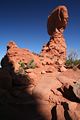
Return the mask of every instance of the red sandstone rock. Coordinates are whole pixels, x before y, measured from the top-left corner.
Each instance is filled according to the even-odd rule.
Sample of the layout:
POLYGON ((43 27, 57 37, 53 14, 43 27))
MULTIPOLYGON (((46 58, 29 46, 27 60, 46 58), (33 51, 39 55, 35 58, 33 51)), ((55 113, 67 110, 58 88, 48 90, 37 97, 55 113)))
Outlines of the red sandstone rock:
POLYGON ((80 99, 80 80, 79 80, 74 84, 73 89, 73 90, 76 96, 80 99))
MULTIPOLYGON (((10 93, 3 92, 3 88, 1 88, 0 93, 1 91, 0 96, 2 96, 2 94, 7 95, 6 101, 8 98, 8 102, 11 102, 15 103, 15 101, 21 104, 22 101, 23 104, 26 98, 27 104, 29 101, 31 105, 32 103, 36 102, 37 106, 37 111, 43 119, 48 120, 50 120, 56 117, 53 112, 51 115, 51 110, 55 108, 56 110, 57 119, 60 120, 60 119, 63 120, 71 118, 72 120, 76 119, 79 120, 80 116, 79 115, 79 109, 77 108, 78 102, 77 104, 76 100, 79 101, 78 98, 75 97, 73 93, 73 89, 72 89, 75 83, 79 79, 80 73, 80 71, 76 70, 78 71, 67 70, 62 72, 58 72, 56 68, 54 66, 56 65, 49 63, 51 64, 48 64, 42 65, 42 61, 40 61, 40 57, 36 55, 34 55, 30 52, 28 50, 17 48, 19 47, 10 47, 7 52, 6 56, 2 59, 2 68, 0 73, 2 74, 2 78, 0 75, 0 82, 4 80, 3 85, 4 87, 4 82, 6 83, 5 75, 4 78, 2 72, 6 75, 7 81, 10 81, 10 87, 12 87, 10 93), (20 64, 17 63, 21 61, 19 60, 23 60, 25 64, 26 65, 33 57, 35 61, 39 66, 34 69, 25 69, 25 72, 23 68, 22 67, 23 72, 18 75, 20 71, 20 64), (18 96, 20 98, 24 98, 21 102, 18 99, 17 101, 18 96), (31 96, 36 99, 31 102, 32 100, 30 97, 31 96), (69 100, 71 99, 72 97, 74 102, 75 100, 75 103, 69 100), (68 117, 66 118, 65 114, 68 114, 68 117), (24 97, 24 93, 25 93, 27 98, 24 97), (45 74, 41 74, 42 70, 45 74), (15 98, 14 100, 14 96, 17 96, 16 100, 15 98), (9 94, 12 93, 13 97, 9 94), (44 71, 48 71, 49 72, 44 72, 44 71), (4 68, 5 71, 3 71, 4 68), (73 105, 74 107, 74 108, 72 107, 73 105), (7 74, 5 73, 8 72, 7 74), (71 90, 70 88, 71 85, 71 90), (74 111, 75 108, 75 113, 74 111), (23 53, 24 51, 24 55, 23 53), (37 59, 37 63, 36 61, 37 59), (67 96, 67 100, 66 98, 67 96)), ((51 63, 51 59, 47 58, 46 59, 45 55, 43 61, 48 62, 50 61, 51 63)), ((5 88, 6 90, 7 88, 7 83, 5 88)), ((54 110, 53 110, 54 112, 56 111, 54 110)), ((0 84, 1 86, 1 82, 0 84)))
POLYGON ((61 65, 61 66, 64 65, 66 58, 66 44, 64 40, 64 38, 62 34, 62 32, 61 34, 58 30, 58 32, 55 32, 54 35, 46 45, 45 47, 44 46, 41 52, 41 55, 52 57, 52 60, 54 64, 61 65), (48 49, 46 51, 45 48, 47 46, 48 49))
MULTIPOLYGON (((16 43, 12 41, 10 42, 9 42, 7 46, 7 50, 11 48, 15 48, 19 47, 15 44, 16 43)), ((16 53, 17 55, 17 52, 16 53)))
POLYGON ((48 19, 48 31, 49 35, 51 35, 49 42, 44 46, 41 52, 41 55, 45 56, 49 56, 47 57, 52 58, 53 63, 57 64, 58 65, 62 65, 60 66, 64 65, 66 58, 66 44, 64 39, 63 32, 67 24, 68 16, 68 12, 66 7, 64 6, 60 6, 56 8, 55 8, 49 16, 48 19))
POLYGON ((74 85, 77 84, 78 81, 80 77, 80 70, 75 71, 71 70, 64 70, 64 65, 66 57, 66 45, 64 39, 63 34, 62 34, 67 24, 68 13, 66 7, 64 6, 60 6, 53 10, 51 14, 48 18, 48 32, 51 37, 49 42, 46 44, 42 50, 41 55, 34 54, 28 50, 19 48, 14 42, 10 42, 7 46, 7 52, 1 62, 2 67, 0 70, 0 104, 9 103, 10 105, 11 111, 13 107, 11 103, 14 103, 14 110, 19 111, 18 115, 22 114, 22 120, 25 112, 25 117, 25 119, 32 120, 50 120, 54 119, 61 120, 80 120, 80 104, 79 93, 78 91, 79 89, 76 85, 77 89, 74 89, 74 85), (33 58, 36 65, 34 69, 30 68, 27 68, 27 63, 28 65, 33 58), (20 104, 18 110, 16 105, 16 104, 20 104), (21 111, 20 109, 20 105, 24 107, 21 107, 21 111), (26 107, 25 111, 24 110, 25 105, 26 107), (60 72, 58 70, 59 68, 60 72), (34 109, 35 107, 36 111, 34 109))
POLYGON ((48 67, 46 71, 48 73, 53 73, 55 69, 51 67, 48 67))
POLYGON ((59 6, 55 8, 48 17, 48 21, 47 26, 49 35, 51 35, 52 36, 56 30, 56 29, 62 32, 63 32, 67 24, 68 18, 68 12, 66 7, 64 6, 59 6))
POLYGON ((46 73, 43 69, 43 71, 41 71, 41 74, 45 74, 46 73))
POLYGON ((64 114, 64 110, 62 105, 57 105, 56 109, 57 113, 57 119, 60 120, 65 120, 64 114))
POLYGON ((33 69, 29 69, 25 70, 27 73, 32 73, 33 71, 33 69))
POLYGON ((63 66, 62 65, 60 69, 59 67, 59 71, 62 72, 66 71, 67 69, 63 66))

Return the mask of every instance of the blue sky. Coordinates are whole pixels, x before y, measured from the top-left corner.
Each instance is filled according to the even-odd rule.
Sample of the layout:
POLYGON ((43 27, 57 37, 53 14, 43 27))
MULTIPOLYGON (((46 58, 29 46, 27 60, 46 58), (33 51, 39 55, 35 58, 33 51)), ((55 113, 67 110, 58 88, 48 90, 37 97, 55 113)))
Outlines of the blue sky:
POLYGON ((10 41, 12 40, 16 42, 19 47, 23 48, 27 48, 31 50, 32 51, 39 53, 44 43, 47 43, 49 39, 49 36, 47 32, 47 18, 49 14, 52 9, 59 5, 66 5, 68 9, 69 13, 69 22, 64 34, 66 40, 67 46, 67 50, 68 52, 72 50, 74 50, 78 52, 79 58, 80 56, 80 1, 78 0, 40 0, 0 0, 0 60, 6 53, 6 44, 10 41))

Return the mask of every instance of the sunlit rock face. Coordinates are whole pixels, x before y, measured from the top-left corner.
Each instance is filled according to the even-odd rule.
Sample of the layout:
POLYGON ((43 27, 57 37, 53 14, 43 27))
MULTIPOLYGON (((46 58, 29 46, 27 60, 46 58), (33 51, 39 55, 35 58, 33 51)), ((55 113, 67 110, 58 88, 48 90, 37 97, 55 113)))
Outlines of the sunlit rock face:
POLYGON ((63 34, 64 31, 67 25, 68 19, 68 12, 66 7, 64 6, 58 6, 58 7, 54 9, 48 17, 47 25, 47 29, 49 36, 50 34, 50 39, 48 43, 47 44, 43 46, 41 53, 41 55, 47 56, 51 58, 54 62, 54 63, 62 66, 63 65, 64 65, 66 58, 66 47, 67 49, 65 41, 63 34))

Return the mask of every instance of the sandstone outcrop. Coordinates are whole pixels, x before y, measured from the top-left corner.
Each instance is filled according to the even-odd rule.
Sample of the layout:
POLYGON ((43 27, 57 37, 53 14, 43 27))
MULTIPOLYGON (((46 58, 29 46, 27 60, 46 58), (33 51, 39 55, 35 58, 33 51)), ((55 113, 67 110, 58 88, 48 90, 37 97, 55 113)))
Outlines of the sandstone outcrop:
POLYGON ((27 49, 23 49, 18 47, 15 42, 9 42, 7 46, 7 52, 3 59, 2 58, 1 64, 2 68, 0 70, 0 110, 1 110, 0 114, 0 119, 3 120, 8 119, 12 120, 16 119, 23 120, 27 119, 28 120, 80 120, 80 79, 80 70, 77 69, 76 71, 72 70, 73 69, 65 70, 64 66, 63 66, 65 61, 66 55, 66 45, 64 41, 64 38, 62 33, 67 23, 65 20, 67 20, 68 14, 67 10, 65 6, 59 6, 54 10, 48 18, 48 22, 50 22, 48 28, 48 32, 50 36, 51 34, 51 39, 47 45, 42 49, 44 49, 40 55, 32 53, 32 52, 27 49), (52 47, 56 47, 56 45, 59 45, 59 49, 53 51, 52 47), (54 15, 56 19, 54 21, 54 15), (48 50, 49 46, 51 48, 48 50), (54 58, 56 60, 53 60, 53 56, 54 58), (51 22, 49 20, 50 18, 51 22), (50 56, 45 56, 48 55, 50 56))
POLYGON ((66 59, 66 45, 65 40, 63 34, 63 30, 64 32, 66 25, 67 27, 68 17, 68 12, 66 7, 64 6, 58 6, 58 7, 54 9, 48 17, 47 27, 48 31, 49 36, 50 34, 50 39, 48 43, 47 44, 43 46, 43 48, 41 52, 41 55, 47 56, 51 59, 53 60, 54 64, 58 64, 59 67, 59 65, 62 66, 63 64, 63 67, 66 59))
MULTIPOLYGON (((22 107, 24 103, 25 107, 25 115, 26 115, 28 119, 32 120, 34 119, 39 120, 37 119, 46 120, 53 120, 51 119, 63 120, 70 119, 75 120, 75 119, 79 120, 80 118, 79 114, 80 114, 79 106, 80 104, 79 92, 75 92, 79 90, 79 88, 78 86, 76 90, 75 87, 79 83, 78 81, 80 78, 80 71, 67 70, 67 71, 62 72, 58 72, 55 68, 53 64, 49 64, 43 65, 42 62, 43 57, 36 55, 33 54, 29 51, 28 50, 19 48, 14 42, 11 42, 7 45, 9 46, 10 44, 9 50, 8 48, 7 53, 4 57, 1 62, 2 67, 0 70, 0 103, 3 104, 10 104, 11 106, 9 109, 13 111, 13 104, 15 104, 15 105, 14 109, 18 109, 18 106, 16 105, 21 105, 22 107), (30 62, 28 61, 32 60, 33 58, 36 66, 34 67, 36 68, 30 68, 24 67, 30 62), (30 110, 29 112, 32 113, 32 118, 29 114, 28 116, 28 110, 29 108, 30 110), (32 112, 33 108, 34 105, 34 112, 32 112), (37 59, 37 63, 36 61, 37 59)), ((21 118, 22 117, 18 118, 21 119, 21 118)))

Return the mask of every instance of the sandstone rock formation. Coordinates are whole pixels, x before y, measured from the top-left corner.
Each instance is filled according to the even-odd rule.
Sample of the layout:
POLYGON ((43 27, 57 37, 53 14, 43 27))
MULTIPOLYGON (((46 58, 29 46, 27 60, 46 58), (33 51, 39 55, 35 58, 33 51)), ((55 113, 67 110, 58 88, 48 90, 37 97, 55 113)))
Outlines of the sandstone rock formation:
MULTIPOLYGON (((75 71, 70 69, 62 72, 57 69, 58 67, 59 69, 61 64, 62 68, 65 60, 66 54, 64 54, 66 50, 65 49, 65 44, 62 32, 66 26, 66 23, 64 19, 66 14, 66 19, 67 17, 67 11, 65 7, 64 6, 60 6, 54 10, 51 15, 51 16, 56 15, 55 19, 59 14, 61 17, 61 22, 56 19, 57 23, 56 22, 55 26, 57 25, 56 31, 53 29, 49 28, 49 33, 53 39, 49 41, 49 45, 55 46, 55 48, 59 41, 60 42, 59 45, 60 49, 55 51, 55 55, 50 51, 45 51, 44 49, 40 55, 35 54, 31 52, 27 49, 22 49, 17 46, 15 42, 9 42, 7 46, 7 52, 3 59, 2 58, 1 64, 2 68, 0 70, 0 111, 1 109, 0 115, 0 119, 3 120, 8 119, 12 120, 16 119, 23 120, 27 119, 28 120, 80 120, 80 95, 79 91, 80 77, 80 70, 75 71), (62 54, 58 52, 61 50, 63 52, 62 56, 58 56, 57 54, 62 54), (55 60, 55 61, 51 58, 49 58, 54 56, 55 60), (44 55, 49 55, 49 57, 47 57, 44 55), (57 14, 58 10, 60 12, 57 14), (61 11, 61 16, 60 14, 61 11)), ((54 20, 53 16, 50 19, 54 20)))
POLYGON ((48 43, 47 44, 43 46, 43 48, 41 52, 41 55, 47 56, 52 59, 55 64, 58 64, 58 67, 60 64, 60 66, 64 65, 66 58, 66 44, 64 39, 63 32, 64 31, 67 24, 68 18, 68 12, 66 7, 64 6, 58 6, 58 7, 54 9, 48 17, 47 27, 48 31, 49 36, 50 34, 50 39, 48 43))
MULTIPOLYGON (((29 50, 24 49, 20 49, 14 42, 11 42, 7 45, 9 46, 7 52, 7 53, 4 57, 1 62, 2 67, 0 70, 0 104, 4 105, 4 103, 10 108, 5 108, 10 110, 9 112, 13 111, 11 114, 14 112, 15 116, 16 115, 16 109, 21 109, 17 113, 19 115, 23 108, 24 107, 18 108, 18 105, 24 106, 25 104, 24 111, 24 116, 30 120, 36 119, 36 120, 40 119, 41 120, 55 120, 53 119, 62 120, 70 119, 75 120, 79 120, 80 118, 80 111, 79 107, 80 105, 80 101, 79 97, 78 98, 76 93, 75 95, 75 90, 73 91, 74 86, 75 86, 80 78, 80 71, 66 70, 68 71, 63 72, 59 72, 53 67, 51 66, 55 66, 49 61, 50 62, 45 65, 41 63, 43 63, 43 58, 45 61, 45 57, 41 57, 41 56, 32 54, 29 50), (36 65, 34 69, 25 67, 29 62, 33 58, 36 65), (13 109, 13 104, 15 105, 14 110, 13 109), (32 115, 32 116, 28 113, 29 111, 32 115), (34 108, 34 112, 32 112, 33 110, 33 106, 34 108), (24 61, 21 63, 19 62, 24 61)), ((22 120, 22 113, 21 117, 18 118, 21 120, 22 120)), ((4 114, 9 114, 5 112, 4 114)), ((79 91, 78 94, 79 95, 79 91)))

